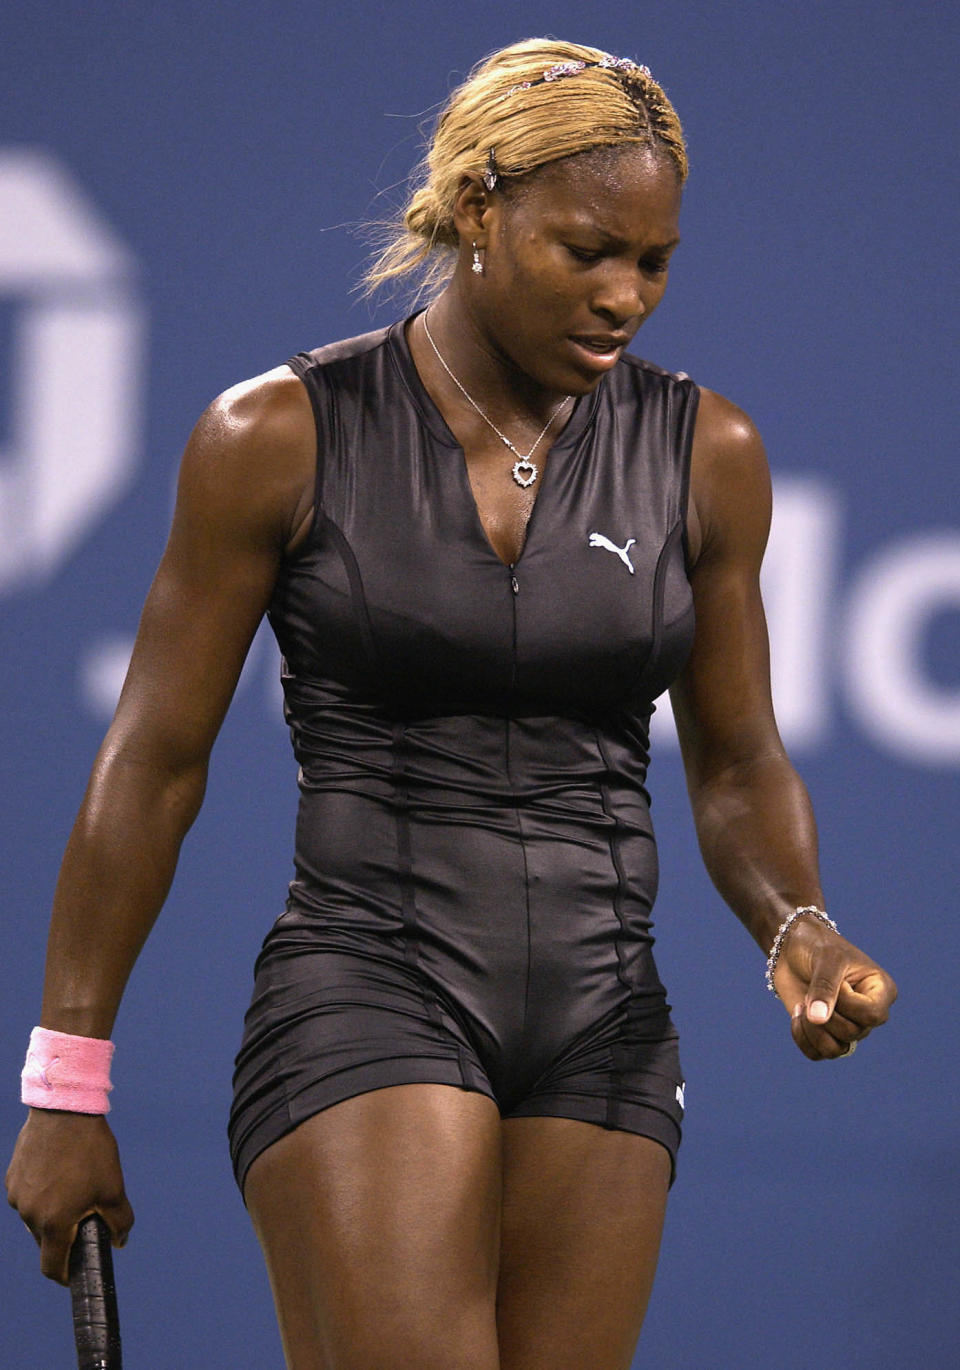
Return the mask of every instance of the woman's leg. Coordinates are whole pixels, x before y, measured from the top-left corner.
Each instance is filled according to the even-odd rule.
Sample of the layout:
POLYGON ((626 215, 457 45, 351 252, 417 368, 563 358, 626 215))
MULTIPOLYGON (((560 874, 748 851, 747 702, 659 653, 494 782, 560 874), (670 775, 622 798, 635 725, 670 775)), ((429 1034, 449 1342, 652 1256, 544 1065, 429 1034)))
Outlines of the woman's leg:
POLYGON ((249 1170, 244 1195, 267 1260, 288 1370, 499 1370, 495 1315, 501 1188, 501 1119, 496 1105, 485 1095, 442 1085, 413 1084, 384 1088, 346 1100, 310 1118, 259 1156, 249 1170))
POLYGON ((670 1176, 670 1158, 664 1147, 650 1139, 569 1118, 513 1118, 503 1122, 503 1202, 497 1314, 502 1370, 629 1370, 654 1278, 670 1176))

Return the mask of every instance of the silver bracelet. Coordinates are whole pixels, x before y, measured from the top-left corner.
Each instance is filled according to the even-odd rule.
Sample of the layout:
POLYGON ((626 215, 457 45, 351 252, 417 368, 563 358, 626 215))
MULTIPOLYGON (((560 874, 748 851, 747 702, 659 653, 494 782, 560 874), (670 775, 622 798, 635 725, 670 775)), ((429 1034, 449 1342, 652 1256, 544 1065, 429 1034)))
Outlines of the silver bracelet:
POLYGON ((786 936, 796 920, 805 915, 813 916, 839 935, 836 923, 822 910, 815 906, 802 906, 797 908, 781 923, 774 940, 766 964, 766 982, 768 990, 773 994, 777 994, 773 978, 774 972, 779 960, 786 936))

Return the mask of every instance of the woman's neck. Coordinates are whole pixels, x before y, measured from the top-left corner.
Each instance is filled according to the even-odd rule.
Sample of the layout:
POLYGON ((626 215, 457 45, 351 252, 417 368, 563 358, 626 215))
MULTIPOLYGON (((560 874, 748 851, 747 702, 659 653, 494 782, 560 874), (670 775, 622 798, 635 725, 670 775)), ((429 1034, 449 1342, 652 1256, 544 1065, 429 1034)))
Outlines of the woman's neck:
POLYGON ((567 396, 545 388, 518 367, 487 330, 454 279, 437 299, 414 322, 410 341, 422 343, 414 354, 420 371, 432 391, 431 379, 440 380, 441 391, 450 384, 450 375, 444 373, 444 364, 475 403, 498 424, 543 424, 567 396), (420 363, 423 358, 427 363, 427 371, 420 363), (433 343, 427 337, 427 327, 433 343))

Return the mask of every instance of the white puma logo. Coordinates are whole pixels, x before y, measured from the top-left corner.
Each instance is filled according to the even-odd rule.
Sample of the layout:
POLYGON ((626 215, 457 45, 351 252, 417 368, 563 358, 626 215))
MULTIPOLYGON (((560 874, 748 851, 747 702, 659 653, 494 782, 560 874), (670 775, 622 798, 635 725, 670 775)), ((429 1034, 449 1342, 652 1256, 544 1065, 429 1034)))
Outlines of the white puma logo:
POLYGON ((676 1086, 676 1097, 681 1109, 685 1109, 684 1095, 685 1093, 685 1082, 676 1086))
POLYGON ((629 548, 637 542, 635 538, 629 538, 622 548, 616 546, 604 535, 595 532, 589 534, 589 546, 594 547, 600 547, 615 553, 627 567, 630 573, 634 574, 635 569, 628 555, 629 548))

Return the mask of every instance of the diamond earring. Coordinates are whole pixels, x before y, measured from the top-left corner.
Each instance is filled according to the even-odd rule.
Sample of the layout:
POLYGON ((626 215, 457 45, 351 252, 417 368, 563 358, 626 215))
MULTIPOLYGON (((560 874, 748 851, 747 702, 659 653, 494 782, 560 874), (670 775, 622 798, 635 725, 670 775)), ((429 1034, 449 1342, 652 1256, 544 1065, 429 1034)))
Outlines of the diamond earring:
POLYGON ((476 274, 483 274, 484 268, 480 256, 480 252, 476 242, 473 242, 472 246, 473 250, 472 271, 476 274))

